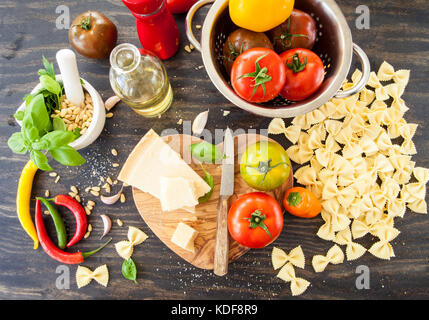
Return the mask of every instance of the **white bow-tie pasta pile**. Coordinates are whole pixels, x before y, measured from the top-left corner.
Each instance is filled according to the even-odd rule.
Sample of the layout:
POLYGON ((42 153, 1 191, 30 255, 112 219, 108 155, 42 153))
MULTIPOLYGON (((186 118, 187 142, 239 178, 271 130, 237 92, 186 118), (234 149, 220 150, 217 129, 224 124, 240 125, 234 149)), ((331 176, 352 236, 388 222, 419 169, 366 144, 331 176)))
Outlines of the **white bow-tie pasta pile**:
MULTIPOLYGON (((325 221, 316 234, 321 238, 345 247, 347 260, 359 259, 367 251, 378 258, 388 260, 395 255, 390 243, 400 232, 394 226, 395 218, 403 218, 407 207, 416 213, 427 214, 426 193, 426 184, 429 179, 429 169, 416 166, 411 156, 417 153, 413 140, 418 126, 405 120, 404 116, 408 109, 402 97, 410 76, 410 70, 395 70, 389 63, 383 62, 377 73, 372 72, 367 87, 354 96, 342 99, 334 98, 318 109, 293 119, 291 126, 286 127, 283 119, 275 118, 271 122, 267 131, 271 134, 285 134, 286 138, 294 144, 286 150, 290 159, 301 166, 294 175, 298 183, 307 187, 321 200, 322 208, 321 217, 325 221), (367 249, 354 241, 369 233, 379 239, 367 249)), ((362 73, 356 69, 351 80, 343 85, 343 90, 351 87, 361 79, 362 73)), ((318 272, 323 271, 326 261, 318 255, 312 267, 318 272)))

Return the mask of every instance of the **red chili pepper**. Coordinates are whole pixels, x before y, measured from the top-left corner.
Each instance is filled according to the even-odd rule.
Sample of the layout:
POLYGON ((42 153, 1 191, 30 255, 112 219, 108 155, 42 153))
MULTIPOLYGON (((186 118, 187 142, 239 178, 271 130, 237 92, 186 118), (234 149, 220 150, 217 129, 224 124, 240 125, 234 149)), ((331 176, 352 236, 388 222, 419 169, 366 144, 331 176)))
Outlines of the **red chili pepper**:
POLYGON ((86 232, 87 228, 87 217, 84 208, 76 200, 69 196, 65 195, 58 195, 54 197, 54 202, 56 205, 63 206, 69 209, 73 214, 75 218, 76 222, 76 230, 74 235, 67 244, 66 247, 70 247, 79 242, 84 236, 86 232))
POLYGON ((65 264, 78 264, 83 262, 86 258, 104 248, 112 239, 111 239, 100 247, 92 251, 88 252, 79 252, 71 253, 60 250, 52 241, 47 233, 44 223, 42 215, 42 211, 41 207, 40 200, 36 200, 35 216, 35 220, 36 228, 39 240, 42 247, 47 254, 53 259, 65 264))

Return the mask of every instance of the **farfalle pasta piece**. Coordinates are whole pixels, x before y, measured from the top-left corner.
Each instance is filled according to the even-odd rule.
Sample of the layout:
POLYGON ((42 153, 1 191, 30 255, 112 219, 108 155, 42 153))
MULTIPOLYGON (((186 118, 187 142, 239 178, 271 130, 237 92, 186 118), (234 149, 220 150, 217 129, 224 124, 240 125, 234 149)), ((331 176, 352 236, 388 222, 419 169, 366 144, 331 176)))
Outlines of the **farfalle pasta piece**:
POLYGON ((276 276, 286 282, 291 282, 291 292, 293 296, 297 296, 300 295, 305 292, 310 284, 310 282, 302 278, 296 277, 295 272, 295 271, 292 264, 291 263, 287 263, 280 271, 276 276))
POLYGON ((332 101, 328 101, 328 102, 324 104, 324 105, 319 108, 319 112, 320 111, 328 118, 330 118, 336 111, 337 107, 332 101))
POLYGON ((325 222, 319 229, 317 233, 317 236, 322 239, 328 241, 333 241, 335 238, 335 231, 333 230, 331 221, 332 221, 331 215, 326 211, 322 210, 321 214, 322 218, 325 222))
POLYGON ((351 225, 351 231, 353 239, 356 239, 361 238, 368 234, 369 233, 371 233, 371 226, 370 226, 364 222, 358 219, 354 219, 351 225))
POLYGON ((366 156, 370 156, 376 154, 379 150, 378 145, 374 142, 375 141, 366 135, 360 139, 360 145, 363 151, 366 155, 366 156))
POLYGON ((396 71, 393 77, 393 81, 396 83, 400 86, 404 88, 408 85, 409 80, 410 76, 410 70, 406 70, 403 69, 396 71))
POLYGON ((298 183, 306 186, 317 183, 317 179, 316 170, 309 165, 307 165, 300 168, 296 171, 294 175, 297 180, 298 183))
POLYGON ((352 261, 350 260, 355 260, 361 257, 367 250, 361 245, 352 241, 352 234, 350 229, 349 227, 337 233, 334 242, 340 245, 346 245, 346 254, 347 260, 352 261))
POLYGON ((407 202, 413 202, 416 200, 425 200, 426 194, 426 183, 417 182, 415 183, 409 183, 404 185, 401 191, 404 193, 407 193, 408 197, 404 197, 407 199, 402 198, 407 202))
POLYGON ((357 142, 346 145, 342 150, 342 155, 345 159, 350 160, 356 158, 360 158, 363 152, 363 150, 358 142, 357 142))
POLYGON ((391 139, 387 133, 386 131, 382 130, 382 131, 375 140, 375 144, 376 143, 379 150, 384 151, 389 150, 391 147, 392 149, 392 143, 391 139))
POLYGON ((370 90, 371 89, 364 88, 364 89, 360 91, 360 95, 359 100, 362 102, 364 102, 364 106, 366 106, 370 104, 374 101, 375 97, 376 96, 374 91, 370 90))
POLYGON ((399 85, 395 83, 393 83, 385 87, 388 95, 393 98, 393 101, 390 107, 396 109, 404 113, 408 111, 409 109, 406 105, 404 100, 401 97, 404 91, 404 88, 399 85))
POLYGON ((83 287, 87 285, 93 280, 94 280, 105 287, 107 287, 109 279, 109 275, 107 265, 103 265, 98 267, 93 271, 92 272, 89 268, 85 267, 79 265, 76 272, 76 280, 78 288, 79 288, 83 287))
POLYGON ((315 130, 311 132, 310 137, 307 143, 307 145, 310 149, 314 150, 323 147, 322 138, 320 134, 315 130))
POLYGON ((373 244, 368 251, 375 256, 381 259, 390 260, 390 258, 395 256, 393 248, 389 242, 393 240, 399 235, 400 231, 395 228, 385 228, 377 234, 379 241, 373 244))
POLYGON ((409 80, 410 74, 410 70, 401 70, 395 71, 393 66, 386 62, 383 62, 380 66, 380 67, 377 74, 377 78, 381 81, 388 81, 392 80, 397 84, 404 88, 407 86, 409 80))
POLYGON ((395 217, 403 217, 406 211, 406 202, 399 198, 395 198, 393 199, 389 199, 387 202, 387 212, 388 216, 395 217))
POLYGON ((292 125, 286 128, 285 125, 284 120, 280 118, 274 118, 270 123, 268 129, 268 133, 277 135, 280 134, 285 134, 286 138, 294 144, 298 141, 301 132, 301 128, 300 126, 292 125))
POLYGON ((272 262, 274 269, 275 270, 276 270, 283 266, 287 263, 290 263, 297 267, 304 269, 305 267, 305 257, 303 252, 301 246, 298 246, 290 251, 287 255, 283 250, 276 247, 273 247, 272 254, 272 262))
POLYGON ((329 263, 334 264, 339 264, 344 262, 344 254, 340 247, 339 246, 335 244, 328 251, 326 255, 326 256, 321 255, 317 255, 313 256, 312 263, 314 269, 316 273, 322 272, 324 271, 329 263))
POLYGON ((333 176, 328 179, 327 180, 324 185, 322 191, 322 198, 323 200, 327 200, 332 199, 337 197, 338 192, 337 181, 336 176, 333 176))
POLYGON ((413 170, 413 174, 416 179, 418 182, 426 184, 429 180, 429 169, 421 167, 415 167, 413 170))
POLYGON ((394 180, 394 179, 387 177, 382 181, 381 187, 380 188, 386 199, 389 201, 392 199, 396 199, 400 193, 401 189, 400 185, 394 180))
POLYGON ((381 81, 388 81, 392 80, 395 73, 394 67, 385 61, 380 65, 378 72, 377 73, 377 78, 381 81))
POLYGON ((134 246, 138 245, 145 241, 148 237, 144 232, 137 228, 132 226, 130 226, 128 230, 128 235, 127 233, 128 241, 124 240, 116 243, 115 246, 117 252, 123 259, 127 260, 131 257, 133 252, 134 246))
POLYGON ((310 161, 314 153, 313 150, 312 150, 307 147, 302 147, 297 145, 293 145, 286 150, 286 151, 288 155, 291 160, 298 164, 303 164, 310 161))
POLYGON ((322 202, 322 212, 325 211, 331 216, 330 218, 331 226, 332 224, 332 229, 334 232, 339 231, 344 229, 350 224, 351 220, 347 216, 345 209, 341 207, 336 197, 322 202))
POLYGON ((349 186, 338 190, 337 199, 339 203, 343 208, 348 209, 354 200, 355 198, 356 193, 354 189, 351 187, 349 186))
POLYGON ((416 200, 412 202, 407 204, 407 207, 411 210, 416 213, 425 214, 427 214, 427 204, 425 200, 420 199, 416 199, 416 200))
POLYGON ((379 154, 375 156, 375 157, 373 165, 373 169, 377 171, 378 172, 386 173, 387 172, 392 172, 395 170, 394 169, 391 163, 387 157, 381 154, 379 154))

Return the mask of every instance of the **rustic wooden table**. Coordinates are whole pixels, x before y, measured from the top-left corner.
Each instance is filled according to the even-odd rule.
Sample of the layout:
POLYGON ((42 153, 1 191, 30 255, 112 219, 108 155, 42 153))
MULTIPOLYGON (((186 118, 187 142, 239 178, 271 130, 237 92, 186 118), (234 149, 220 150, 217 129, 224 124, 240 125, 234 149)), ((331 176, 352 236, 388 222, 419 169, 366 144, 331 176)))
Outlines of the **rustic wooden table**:
MULTIPOLYGON (((104 213, 124 221, 124 228, 114 224, 110 233, 114 242, 126 239, 127 226, 137 226, 149 234, 149 239, 137 248, 133 256, 139 270, 138 285, 125 279, 121 275, 121 261, 112 244, 82 264, 93 269, 102 264, 108 264, 110 275, 109 285, 106 289, 95 282, 79 290, 74 279, 77 266, 63 266, 46 255, 40 247, 36 252, 32 248, 32 242, 22 229, 16 216, 15 207, 16 188, 20 172, 29 157, 13 154, 7 147, 7 138, 19 129, 12 116, 22 99, 38 82, 37 71, 41 66, 42 54, 54 62, 56 50, 70 47, 67 38, 67 30, 56 29, 57 5, 66 4, 72 17, 87 10, 99 10, 113 20, 119 29, 119 43, 128 42, 138 45, 134 19, 120 0, 57 1, 49 0, 27 1, 20 0, 1 2, 0 53, 0 104, 2 116, 0 122, 0 163, 1 169, 0 190, 2 197, 0 208, 0 299, 290 299, 290 286, 276 277, 271 265, 271 246, 261 250, 253 250, 231 264, 228 275, 220 279, 210 271, 200 270, 182 260, 172 252, 155 236, 138 215, 129 187, 125 191, 127 202, 109 207, 99 201, 88 221, 95 227, 90 237, 78 245, 83 252, 99 245, 103 227, 100 216, 104 213), (66 277, 69 271, 70 288, 61 289, 61 275, 66 277)), ((159 119, 145 119, 138 116, 122 103, 114 108, 114 117, 107 120, 104 131, 95 143, 81 152, 88 162, 80 168, 67 168, 56 165, 54 169, 62 177, 58 184, 46 172, 37 172, 33 189, 33 195, 42 195, 47 188, 54 194, 67 193, 72 184, 81 189, 99 182, 99 176, 116 176, 119 168, 112 168, 112 162, 123 162, 138 140, 151 128, 159 132, 166 128, 183 129, 176 124, 179 119, 192 120, 201 110, 211 110, 207 129, 224 128, 267 128, 269 119, 252 115, 230 104, 215 88, 205 72, 200 54, 196 50, 189 54, 183 49, 187 42, 184 31, 184 15, 175 16, 182 34, 181 48, 175 57, 165 62, 174 92, 174 102, 170 110, 159 119), (111 148, 116 148, 120 154, 115 159, 110 152, 111 148), (228 116, 223 117, 223 110, 232 111, 228 116)), ((298 274, 312 283, 301 299, 390 299, 429 298, 429 220, 426 216, 407 212, 406 216, 396 224, 402 233, 393 242, 396 257, 389 261, 383 261, 367 254, 357 261, 329 267, 321 274, 314 273, 310 264, 311 257, 326 251, 332 244, 319 239, 315 234, 322 222, 321 218, 305 221, 286 215, 284 231, 275 245, 288 250, 300 244, 307 258, 307 268, 298 274), (370 289, 356 289, 355 282, 357 277, 356 268, 361 265, 368 266, 370 273, 370 289)), ((410 110, 406 115, 407 121, 420 124, 414 141, 419 153, 413 158, 419 166, 429 167, 429 147, 427 125, 427 113, 429 66, 429 3, 425 0, 406 2, 401 0, 377 1, 339 0, 338 4, 344 12, 352 31, 354 41, 366 51, 375 70, 385 59, 397 68, 411 69, 411 79, 404 96, 410 110), (364 3, 370 8, 370 30, 359 30, 355 27, 356 7, 364 3)), ((80 74, 97 88, 105 99, 113 94, 108 79, 109 61, 94 61, 78 56, 80 74)), ((290 144, 283 138, 274 137, 286 147, 290 144)), ((69 231, 73 230, 73 221, 67 216, 69 231)), ((204 12, 198 18, 202 24, 204 12)), ((368 246, 373 240, 365 238, 368 246)))

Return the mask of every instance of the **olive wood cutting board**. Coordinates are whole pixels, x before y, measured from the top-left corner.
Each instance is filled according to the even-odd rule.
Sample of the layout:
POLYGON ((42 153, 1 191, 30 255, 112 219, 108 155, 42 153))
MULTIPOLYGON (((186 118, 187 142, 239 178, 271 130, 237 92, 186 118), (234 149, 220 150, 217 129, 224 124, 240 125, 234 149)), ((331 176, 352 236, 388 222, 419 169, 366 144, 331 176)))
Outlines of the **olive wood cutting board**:
MULTIPOLYGON (((195 206, 195 214, 182 209, 169 212, 162 212, 160 201, 151 195, 133 187, 133 196, 135 204, 143 220, 161 241, 174 252, 188 262, 198 268, 212 270, 214 266, 214 255, 215 251, 218 205, 221 177, 221 164, 204 164, 204 168, 214 177, 214 191, 208 202, 195 206), (195 242, 195 252, 193 253, 185 250, 171 242, 171 238, 179 222, 187 224, 199 232, 195 242)), ((235 170, 234 193, 229 200, 229 206, 238 196, 258 190, 250 188, 240 176, 240 162, 241 156, 248 146, 260 140, 275 141, 259 134, 242 134, 234 137, 235 149, 235 170)), ((202 142, 200 138, 188 135, 177 134, 162 137, 172 149, 179 153, 186 162, 203 178, 204 173, 197 161, 191 158, 189 147, 192 143, 202 142)), ((229 259, 230 263, 247 252, 249 248, 240 245, 229 236, 229 259)), ((281 205, 285 191, 293 186, 293 174, 292 169, 288 179, 280 188, 268 193, 275 197, 281 205)), ((217 145, 223 152, 223 143, 217 145)))

